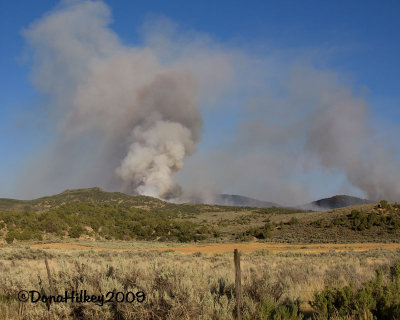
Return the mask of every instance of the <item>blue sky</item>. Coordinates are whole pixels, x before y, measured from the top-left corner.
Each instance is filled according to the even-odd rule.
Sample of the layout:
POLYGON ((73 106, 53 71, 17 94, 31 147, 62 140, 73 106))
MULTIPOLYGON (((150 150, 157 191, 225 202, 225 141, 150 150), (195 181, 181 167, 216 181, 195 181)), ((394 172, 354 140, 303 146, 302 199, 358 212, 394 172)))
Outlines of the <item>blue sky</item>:
MULTIPOLYGON (((243 48, 247 55, 264 57, 272 51, 276 54, 296 56, 317 68, 326 69, 336 73, 345 83, 350 84, 356 94, 361 93, 367 101, 372 114, 371 119, 372 124, 387 127, 382 133, 382 140, 391 135, 390 145, 399 153, 399 147, 394 136, 400 123, 400 66, 398 59, 400 52, 400 2, 394 1, 252 1, 104 1, 111 9, 113 22, 110 27, 126 46, 141 46, 144 40, 141 34, 143 24, 155 17, 167 17, 177 24, 180 30, 190 30, 209 36, 214 43, 233 48, 243 48)), ((46 97, 39 94, 30 80, 32 62, 29 58, 29 51, 21 31, 54 7, 57 1, 12 1, 0 0, 0 39, 1 43, 0 64, 0 82, 2 88, 0 98, 0 147, 2 154, 0 161, 0 196, 20 196, 18 190, 11 188, 23 163, 34 151, 52 140, 52 131, 42 123, 40 108, 46 97)), ((203 109, 204 127, 203 138, 199 145, 200 152, 206 154, 208 149, 214 149, 227 142, 244 115, 233 107, 234 112, 227 114, 219 109, 203 109), (221 137, 221 127, 226 135, 221 137), (217 134, 221 139, 214 139, 217 134)), ((337 180, 342 182, 343 178, 340 173, 337 180)), ((320 196, 310 190, 313 196, 320 196)), ((228 103, 224 100, 219 103, 228 103)))

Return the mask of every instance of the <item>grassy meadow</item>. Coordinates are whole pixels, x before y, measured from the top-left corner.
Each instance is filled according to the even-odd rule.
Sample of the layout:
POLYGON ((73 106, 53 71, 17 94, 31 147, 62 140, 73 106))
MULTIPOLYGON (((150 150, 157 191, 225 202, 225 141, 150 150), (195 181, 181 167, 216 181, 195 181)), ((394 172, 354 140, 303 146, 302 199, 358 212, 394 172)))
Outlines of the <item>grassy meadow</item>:
MULTIPOLYGON (((171 250, 161 251, 133 251, 54 249, 33 249, 28 245, 15 244, 4 246, 0 252, 0 318, 8 319, 235 319, 234 269, 232 252, 221 254, 204 254, 197 252, 190 254, 175 253, 171 250), (52 282, 57 292, 86 290, 91 294, 99 294, 114 290, 126 292, 142 291, 147 295, 144 303, 109 303, 99 306, 92 303, 52 303, 49 311, 45 303, 18 302, 16 298, 19 290, 44 290, 48 295, 51 291, 44 258, 48 259, 52 282)), ((286 319, 328 319, 322 308, 318 309, 315 305, 315 293, 321 292, 327 287, 343 287, 351 283, 354 288, 361 288, 364 283, 375 278, 375 270, 381 269, 385 276, 390 274, 390 267, 400 260, 400 250, 373 250, 361 252, 354 251, 300 254, 288 252, 275 254, 265 249, 249 253, 241 253, 243 297, 243 313, 245 319, 286 319)), ((132 242, 130 248, 142 247, 132 242)))

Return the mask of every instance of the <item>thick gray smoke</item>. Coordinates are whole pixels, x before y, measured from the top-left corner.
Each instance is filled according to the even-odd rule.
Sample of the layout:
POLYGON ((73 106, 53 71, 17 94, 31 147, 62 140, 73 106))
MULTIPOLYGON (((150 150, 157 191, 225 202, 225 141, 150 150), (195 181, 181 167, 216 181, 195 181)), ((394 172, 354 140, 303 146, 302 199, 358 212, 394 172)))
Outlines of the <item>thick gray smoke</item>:
POLYGON ((335 91, 320 91, 315 94, 317 104, 321 106, 309 119, 309 127, 307 131, 307 141, 306 150, 317 156, 321 163, 325 167, 344 171, 350 183, 364 191, 367 197, 372 200, 377 200, 385 198, 397 202, 400 198, 400 171, 395 152, 385 146, 374 143, 374 133, 371 126, 368 122, 369 118, 369 112, 366 103, 363 99, 354 97, 347 87, 336 85, 335 91))
MULTIPOLYGON (((93 135, 92 142, 100 144, 100 158, 92 159, 82 154, 82 159, 91 161, 99 170, 96 174, 86 173, 85 178, 89 181, 96 175, 100 185, 104 185, 107 175, 112 183, 111 188, 117 188, 119 178, 125 191, 161 197, 172 197, 181 189, 173 182, 172 174, 182 168, 184 158, 194 153, 202 128, 202 119, 197 105, 204 77, 210 78, 214 73, 223 78, 224 71, 230 68, 226 59, 222 62, 216 51, 205 58, 197 57, 195 63, 185 56, 173 59, 166 63, 161 62, 157 51, 149 47, 135 48, 122 45, 117 37, 107 26, 110 19, 109 8, 103 2, 81 1, 62 3, 57 9, 31 25, 24 33, 34 53, 33 80, 38 89, 49 97, 52 112, 61 120, 59 134, 48 161, 53 163, 52 175, 62 170, 63 162, 61 152, 81 143, 82 137, 93 135), (200 62, 201 68, 195 69, 200 62)), ((68 164, 69 170, 74 171, 74 165, 68 164)), ((217 87, 220 80, 211 80, 217 87)), ((69 159, 69 154, 63 155, 69 159)))
POLYGON ((229 148, 215 150, 212 154, 200 155, 207 159, 189 161, 181 173, 196 179, 196 172, 202 172, 202 179, 206 181, 217 180, 216 187, 227 193, 247 195, 263 200, 277 202, 284 205, 297 205, 336 194, 351 194, 375 200, 386 199, 393 201, 400 201, 400 168, 395 151, 384 142, 376 143, 376 130, 382 129, 374 125, 367 103, 363 96, 357 96, 349 85, 343 83, 335 72, 319 70, 309 66, 295 66, 289 69, 281 68, 288 72, 283 75, 272 68, 269 76, 254 77, 254 88, 259 83, 264 83, 259 92, 253 92, 244 113, 244 118, 229 148), (275 80, 277 84, 267 85, 272 82, 270 76, 275 80), (208 165, 206 171, 203 164, 207 161, 208 165))
POLYGON ((160 75, 150 84, 139 91, 137 104, 148 112, 138 123, 133 123, 134 128, 128 140, 130 144, 128 152, 121 164, 116 171, 120 178, 131 185, 132 189, 141 194, 159 196, 166 198, 175 197, 179 189, 172 180, 172 173, 182 168, 185 156, 192 154, 196 148, 195 144, 198 140, 202 121, 195 102, 196 93, 192 78, 187 74, 180 74, 175 72, 174 74, 168 73, 160 75))
POLYGON ((33 82, 46 99, 47 113, 40 113, 49 123, 50 146, 38 151, 39 155, 29 159, 30 164, 24 172, 18 191, 27 197, 53 193, 67 188, 100 186, 109 189, 176 199, 184 186, 182 201, 191 199, 191 193, 208 201, 218 192, 241 194, 286 205, 300 204, 336 193, 347 193, 374 199, 400 200, 400 169, 395 152, 384 144, 376 144, 374 128, 366 99, 357 94, 332 71, 320 70, 299 61, 297 55, 274 53, 271 47, 267 54, 252 56, 244 50, 215 44, 207 37, 193 32, 186 36, 174 31, 174 26, 163 21, 144 25, 144 45, 134 47, 125 45, 110 28, 110 10, 103 2, 83 1, 66 1, 24 30, 24 35, 33 54, 33 82), (202 119, 199 107, 211 125, 205 133, 204 142, 194 157, 202 132, 202 119))
POLYGON ((130 137, 130 147, 127 155, 123 160, 121 166, 117 168, 117 174, 125 181, 132 184, 133 189, 142 194, 166 197, 173 196, 173 191, 177 189, 172 180, 172 173, 182 168, 184 156, 192 154, 195 150, 195 144, 199 137, 199 132, 201 125, 201 119, 194 100, 195 94, 194 89, 189 77, 177 74, 174 78, 169 75, 164 75, 142 90, 138 104, 147 109, 149 113, 140 123, 135 125, 130 137))
POLYGON ((341 83, 334 73, 318 71, 308 68, 298 68, 292 74, 287 86, 290 101, 297 101, 306 105, 302 110, 305 115, 303 119, 305 136, 305 151, 309 159, 313 157, 317 158, 322 166, 331 170, 342 171, 350 183, 362 190, 369 199, 374 200, 385 198, 391 201, 398 201, 400 197, 400 167, 396 157, 396 153, 384 144, 378 144, 374 141, 376 133, 370 120, 370 112, 364 97, 357 97, 348 86, 341 83))

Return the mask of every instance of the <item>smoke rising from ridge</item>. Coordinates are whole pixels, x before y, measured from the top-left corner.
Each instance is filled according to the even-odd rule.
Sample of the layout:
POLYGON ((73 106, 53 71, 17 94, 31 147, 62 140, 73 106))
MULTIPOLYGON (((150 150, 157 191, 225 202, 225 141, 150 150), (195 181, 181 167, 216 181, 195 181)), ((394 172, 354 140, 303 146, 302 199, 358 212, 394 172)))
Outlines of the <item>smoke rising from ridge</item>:
POLYGON ((365 97, 356 95, 350 85, 343 83, 335 72, 318 69, 291 56, 283 57, 272 50, 263 56, 253 56, 244 50, 215 44, 208 37, 196 34, 186 38, 165 21, 146 24, 144 45, 126 46, 109 27, 111 16, 109 8, 101 1, 65 1, 23 32, 33 56, 32 80, 37 89, 47 98, 47 114, 40 115, 49 119, 52 141, 38 156, 30 158, 19 189, 29 197, 35 192, 45 194, 65 188, 99 186, 109 189, 188 201, 193 195, 211 200, 216 192, 235 193, 287 205, 301 204, 334 193, 361 193, 373 200, 384 198, 393 201, 400 201, 400 169, 395 153, 384 144, 377 145, 370 121, 372 115, 365 97), (205 137, 216 144, 212 147, 199 146, 203 129, 202 113, 208 121, 214 116, 213 109, 218 109, 220 125, 205 137), (233 113, 239 119, 237 124, 226 125, 233 113))
MULTIPOLYGON (((208 159, 208 176, 203 175, 202 180, 217 180, 217 187, 227 193, 247 195, 259 199, 277 202, 284 205, 298 205, 334 194, 350 193, 373 200, 387 199, 391 201, 400 201, 400 167, 394 150, 389 148, 383 143, 377 144, 375 140, 376 130, 371 123, 371 114, 364 97, 355 95, 350 87, 342 83, 335 72, 318 70, 310 66, 293 66, 284 76, 277 76, 278 72, 271 72, 272 76, 279 83, 278 88, 266 85, 261 93, 253 93, 245 110, 245 116, 238 129, 238 133, 229 148, 205 155, 208 159), (315 188, 326 192, 315 196, 315 188)), ((188 161, 181 175, 187 175, 195 179, 193 172, 204 171, 203 161, 188 161)), ((269 78, 261 80, 256 78, 256 82, 268 83, 269 78)))
MULTIPOLYGON (((178 61, 162 64, 155 51, 150 48, 136 48, 123 46, 117 37, 107 26, 110 20, 109 8, 102 2, 81 1, 63 4, 53 12, 31 25, 24 33, 34 53, 33 80, 38 89, 49 96, 52 108, 58 108, 61 120, 59 138, 56 142, 56 147, 62 143, 78 143, 82 136, 95 133, 100 136, 102 148, 107 155, 115 154, 118 161, 106 166, 108 171, 112 171, 123 181, 124 191, 162 197, 172 196, 180 188, 172 181, 172 174, 182 167, 184 158, 194 152, 202 131, 202 119, 197 105, 199 87, 195 72, 178 61)), ((228 64, 226 60, 221 66, 214 69, 217 73, 228 64)), ((212 55, 204 63, 214 65, 212 55)), ((53 152, 52 161, 58 162, 58 156, 53 152)), ((91 160, 98 164, 103 159, 91 160)))
POLYGON ((386 198, 392 201, 400 200, 400 167, 394 152, 385 146, 374 143, 374 130, 369 122, 370 111, 364 98, 355 96, 348 87, 340 83, 334 74, 327 72, 318 72, 308 69, 299 69, 292 75, 295 86, 292 90, 294 99, 302 99, 306 93, 306 100, 313 112, 307 117, 306 142, 305 149, 308 154, 317 158, 323 167, 343 171, 351 184, 363 190, 369 199, 374 200, 386 198), (303 80, 303 86, 299 85, 300 78, 309 80, 303 80))

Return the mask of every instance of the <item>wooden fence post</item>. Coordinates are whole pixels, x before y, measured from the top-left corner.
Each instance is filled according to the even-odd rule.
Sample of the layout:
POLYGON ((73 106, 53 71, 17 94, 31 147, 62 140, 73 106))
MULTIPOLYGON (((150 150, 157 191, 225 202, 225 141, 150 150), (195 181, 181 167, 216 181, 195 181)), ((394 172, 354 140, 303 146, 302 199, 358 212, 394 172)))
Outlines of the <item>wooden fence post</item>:
POLYGON ((235 283, 236 303, 236 307, 237 319, 240 320, 242 319, 241 311, 242 309, 242 292, 241 277, 240 256, 238 249, 234 249, 234 255, 235 275, 235 283))
MULTIPOLYGON (((51 273, 47 257, 45 255, 45 262, 47 273, 49 283, 50 291, 50 295, 55 295, 56 292, 55 291, 53 279, 51 275, 51 273)), ((50 309, 50 305, 51 305, 49 301, 47 301, 46 304, 48 311, 48 320, 52 319, 51 318, 50 309)), ((44 288, 41 289, 42 293, 45 293, 44 288)), ((40 280, 40 277, 39 278, 40 280)))
POLYGON ((50 289, 50 293, 51 295, 55 295, 55 290, 52 276, 51 275, 51 274, 47 257, 45 257, 45 262, 47 273, 49 284, 50 289))

